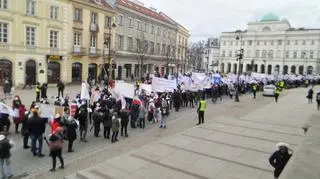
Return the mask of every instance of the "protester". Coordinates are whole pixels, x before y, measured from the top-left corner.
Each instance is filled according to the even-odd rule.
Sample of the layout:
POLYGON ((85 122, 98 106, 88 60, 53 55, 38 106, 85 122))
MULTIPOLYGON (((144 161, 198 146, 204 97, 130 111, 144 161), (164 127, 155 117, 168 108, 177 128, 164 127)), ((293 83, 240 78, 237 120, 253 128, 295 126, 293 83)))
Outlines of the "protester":
POLYGON ((139 128, 145 128, 145 120, 147 113, 147 111, 145 107, 143 106, 145 105, 141 105, 139 109, 138 122, 139 126, 141 127, 139 128))
POLYGON ((60 79, 57 85, 58 91, 58 96, 60 99, 60 93, 63 98, 64 96, 64 90, 65 86, 61 80, 60 79))
POLYGON ((41 89, 40 84, 38 81, 36 84, 36 89, 35 87, 36 91, 36 102, 40 102, 40 91, 41 89))
POLYGON ((312 85, 308 91, 307 97, 308 101, 308 103, 312 103, 313 95, 313 88, 312 85))
POLYGON ((19 131, 19 125, 21 122, 24 116, 24 114, 26 110, 25 106, 23 105, 19 96, 15 96, 15 100, 14 98, 12 107, 13 111, 17 113, 16 115, 15 113, 16 117, 13 117, 13 118, 15 125, 15 132, 18 133, 19 131))
POLYGON ((4 96, 4 100, 5 99, 10 96, 11 92, 11 86, 9 81, 7 80, 6 79, 3 87, 4 96))
POLYGON ((85 101, 82 101, 82 103, 76 115, 76 119, 78 119, 80 126, 80 141, 85 142, 87 142, 86 138, 88 126, 88 112, 89 112, 87 108, 87 105, 85 101))
POLYGON ((117 137, 119 132, 120 124, 120 120, 121 120, 118 115, 117 112, 115 112, 113 113, 112 122, 112 137, 111 142, 113 143, 118 141, 117 137))
POLYGON ((54 172, 56 169, 56 158, 58 157, 60 161, 61 165, 59 168, 62 169, 64 169, 64 161, 62 155, 63 140, 62 136, 63 128, 59 127, 58 127, 53 134, 51 134, 49 138, 49 142, 45 139, 47 142, 49 146, 50 150, 50 155, 52 159, 52 168, 48 171, 54 172))
POLYGON ((69 116, 65 123, 66 125, 66 135, 68 142, 68 152, 74 152, 73 147, 73 143, 77 138, 77 134, 76 130, 78 127, 77 121, 73 118, 75 117, 69 116))
MULTIPOLYGON (((159 128, 166 128, 167 126, 167 125, 166 121, 169 114, 169 105, 166 99, 164 97, 162 98, 161 99, 161 119, 159 128)), ((186 107, 188 107, 187 105, 186 107)))
POLYGON ((36 107, 31 110, 32 113, 30 118, 28 121, 28 130, 30 135, 31 141, 31 152, 32 152, 34 156, 44 157, 44 155, 42 153, 43 135, 45 132, 46 122, 44 119, 40 118, 38 111, 39 110, 38 106, 34 106, 36 107), (38 147, 36 144, 38 140, 38 147))
POLYGON ((317 109, 320 110, 320 90, 319 90, 316 96, 317 105, 317 109))
POLYGON ((274 175, 275 179, 278 179, 282 171, 285 167, 287 163, 291 157, 293 155, 289 152, 293 152, 290 149, 289 145, 285 143, 278 143, 276 146, 277 150, 273 153, 269 159, 270 164, 274 167, 274 175))
POLYGON ((21 122, 22 124, 21 133, 23 137, 23 147, 24 149, 28 149, 31 147, 28 144, 29 136, 30 136, 29 132, 29 128, 28 126, 30 113, 29 111, 25 111, 25 114, 22 121, 21 122))
POLYGON ((128 137, 128 131, 127 131, 129 120, 129 111, 126 109, 121 109, 120 111, 121 127, 121 136, 123 136, 123 133, 125 137, 128 137))
POLYGON ((13 176, 11 169, 11 163, 10 159, 11 155, 11 151, 10 151, 13 145, 12 141, 8 139, 5 135, 1 134, 0 135, 0 165, 1 178, 12 178, 13 176))

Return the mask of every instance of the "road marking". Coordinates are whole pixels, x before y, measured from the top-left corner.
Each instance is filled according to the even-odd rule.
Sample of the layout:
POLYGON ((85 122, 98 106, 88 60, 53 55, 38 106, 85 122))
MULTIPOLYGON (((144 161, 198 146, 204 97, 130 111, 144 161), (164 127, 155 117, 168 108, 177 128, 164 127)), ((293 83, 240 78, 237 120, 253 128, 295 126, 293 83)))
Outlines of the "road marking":
POLYGON ((192 153, 206 157, 212 158, 235 164, 248 167, 249 168, 251 168, 259 170, 266 172, 273 172, 273 170, 269 169, 262 168, 250 165, 244 163, 231 160, 220 157, 215 156, 191 150, 176 146, 168 144, 160 143, 163 145, 173 148, 181 150, 192 153))

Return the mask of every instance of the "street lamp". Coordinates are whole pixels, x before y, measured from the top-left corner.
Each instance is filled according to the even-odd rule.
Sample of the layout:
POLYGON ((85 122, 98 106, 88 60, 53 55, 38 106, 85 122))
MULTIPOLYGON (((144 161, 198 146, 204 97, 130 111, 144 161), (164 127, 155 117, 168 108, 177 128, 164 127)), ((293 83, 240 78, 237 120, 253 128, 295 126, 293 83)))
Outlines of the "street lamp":
POLYGON ((239 54, 237 54, 237 58, 236 60, 238 61, 238 65, 237 80, 236 92, 235 97, 235 102, 240 102, 239 98, 240 82, 240 68, 241 60, 243 59, 244 49, 242 49, 242 31, 240 30, 238 30, 235 32, 236 36, 236 40, 239 40, 240 42, 240 47, 239 54))
POLYGON ((104 65, 103 65, 105 73, 107 74, 108 78, 107 82, 112 79, 111 70, 112 72, 111 57, 111 34, 112 28, 116 28, 116 26, 114 22, 110 27, 109 25, 109 32, 107 40, 106 38, 103 45, 104 47, 103 53, 104 59, 104 65), (106 61, 105 56, 106 58, 105 52, 106 54, 105 50, 108 46, 108 65, 107 67, 108 71, 106 71, 106 61))

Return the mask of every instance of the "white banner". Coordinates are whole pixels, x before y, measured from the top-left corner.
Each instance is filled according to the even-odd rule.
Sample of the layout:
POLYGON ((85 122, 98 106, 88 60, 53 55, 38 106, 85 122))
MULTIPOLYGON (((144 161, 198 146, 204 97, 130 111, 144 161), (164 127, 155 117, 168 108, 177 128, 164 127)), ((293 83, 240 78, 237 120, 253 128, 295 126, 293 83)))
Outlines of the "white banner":
POLYGON ((122 93, 120 94, 123 95, 125 97, 129 98, 133 98, 135 96, 134 91, 135 93, 135 88, 134 84, 124 83, 126 82, 120 82, 116 81, 114 90, 122 93))
POLYGON ((160 78, 154 77, 152 83, 152 87, 153 91, 158 92, 165 92, 165 91, 169 92, 173 92, 175 88, 176 90, 177 88, 177 84, 176 80, 169 80, 164 78, 160 78))
POLYGON ((205 80, 206 76, 206 74, 204 73, 192 73, 192 76, 191 77, 194 83, 196 84, 200 84, 205 80))
POLYGON ((150 95, 152 91, 152 85, 146 84, 140 84, 140 90, 145 90, 146 94, 146 95, 150 95))
POLYGON ((40 116, 44 118, 47 118, 51 119, 55 116, 53 116, 54 112, 54 108, 51 106, 47 104, 40 104, 40 116))
POLYGON ((86 83, 82 83, 81 88, 81 96, 80 94, 81 98, 79 99, 84 99, 89 100, 90 98, 89 91, 89 87, 86 83))
POLYGON ((11 107, 3 103, 0 103, 0 113, 12 115, 13 113, 13 111, 11 107))

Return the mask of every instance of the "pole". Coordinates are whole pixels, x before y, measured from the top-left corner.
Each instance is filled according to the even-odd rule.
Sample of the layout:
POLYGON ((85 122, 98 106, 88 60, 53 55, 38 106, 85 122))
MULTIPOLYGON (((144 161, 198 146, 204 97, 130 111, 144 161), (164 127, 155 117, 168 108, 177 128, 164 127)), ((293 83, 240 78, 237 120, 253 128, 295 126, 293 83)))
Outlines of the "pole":
POLYGON ((108 78, 109 76, 109 81, 112 80, 112 76, 111 71, 112 73, 111 57, 111 25, 109 28, 109 38, 108 45, 109 47, 108 52, 109 50, 108 57, 109 71, 108 78))

